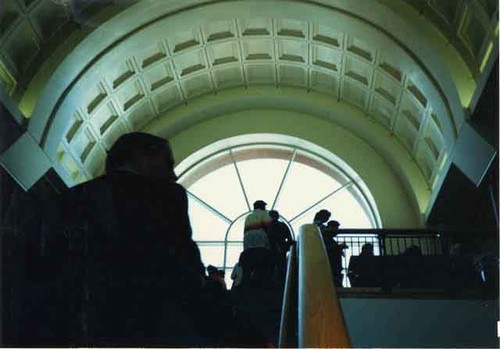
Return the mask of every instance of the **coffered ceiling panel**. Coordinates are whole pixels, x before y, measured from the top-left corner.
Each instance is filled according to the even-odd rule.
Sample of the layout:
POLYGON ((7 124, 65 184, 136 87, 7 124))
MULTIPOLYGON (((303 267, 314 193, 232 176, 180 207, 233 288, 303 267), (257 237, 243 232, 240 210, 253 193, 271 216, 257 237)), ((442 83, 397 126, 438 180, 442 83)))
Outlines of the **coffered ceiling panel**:
POLYGON ((410 154, 417 160, 426 179, 431 185, 442 164, 439 160, 450 151, 442 128, 431 120, 443 118, 451 122, 450 115, 430 116, 434 104, 419 85, 399 66, 397 58, 347 33, 303 21, 267 18, 243 19, 235 18, 201 25, 153 39, 141 47, 133 36, 115 48, 120 55, 109 53, 96 62, 97 69, 88 71, 78 82, 78 89, 72 90, 67 99, 78 99, 78 106, 84 105, 83 113, 78 112, 79 108, 75 104, 74 116, 67 126, 66 137, 61 140, 60 149, 67 149, 65 158, 60 160, 69 173, 78 172, 80 180, 95 174, 87 168, 87 163, 96 163, 105 161, 94 159, 103 153, 121 133, 140 129, 169 110, 181 104, 186 104, 202 95, 213 94, 222 89, 263 85, 295 87, 324 93, 358 108, 397 137, 410 154), (74 163, 67 165, 64 159, 74 154, 74 163))
MULTIPOLYGON (((53 156, 56 168, 73 185, 103 172, 106 151, 122 133, 141 130, 158 120, 171 118, 179 130, 189 122, 175 119, 176 112, 204 97, 221 95, 223 91, 242 91, 262 86, 293 89, 327 97, 362 114, 372 124, 382 128, 417 166, 428 188, 433 189, 448 160, 467 105, 471 86, 478 82, 498 34, 498 2, 494 0, 401 0, 387 1, 377 0, 344 2, 339 0, 291 1, 141 1, 129 0, 100 2, 93 0, 2 0, 0 9, 0 86, 16 99, 27 89, 39 103, 31 109, 35 119, 30 123, 41 146, 53 156), (414 25, 408 42, 388 29, 395 10, 402 10, 400 20, 414 25), (432 28, 433 38, 419 35, 418 21, 432 28), (431 53, 436 67, 424 58, 431 53), (461 95, 461 82, 467 85, 467 92, 461 95), (412 51, 411 47, 423 47, 422 52, 412 51), (433 42, 420 45, 420 38, 433 42), (34 91, 47 83, 42 92, 34 91), (451 56, 455 63, 445 62, 451 56), (31 74, 36 77, 30 86, 31 74), (450 77, 458 71, 462 75, 450 77), (365 12, 372 9, 375 15, 365 12), (263 8, 273 8, 269 13, 263 8)), ((401 32, 409 33, 406 26, 401 32)))
POLYGON ((498 22, 498 0, 455 0, 451 1, 439 0, 425 0, 421 1, 409 0, 404 0, 409 4, 414 7, 436 25, 443 33, 451 44, 460 52, 473 74, 477 76, 480 72, 483 59, 488 54, 487 49, 488 44, 495 39, 498 22))

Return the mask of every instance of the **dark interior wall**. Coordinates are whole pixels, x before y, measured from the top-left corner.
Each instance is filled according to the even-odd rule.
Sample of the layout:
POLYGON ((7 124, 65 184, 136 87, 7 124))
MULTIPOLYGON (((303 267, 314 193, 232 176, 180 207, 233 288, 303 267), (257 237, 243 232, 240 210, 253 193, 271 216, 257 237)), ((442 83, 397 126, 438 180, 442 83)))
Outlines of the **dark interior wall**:
POLYGON ((66 186, 53 169, 49 170, 28 192, 24 191, 18 183, 0 166, 0 227, 5 227, 17 231, 23 230, 27 225, 36 224, 35 221, 39 219, 43 208, 50 204, 57 195, 66 189, 66 186))
POLYGON ((459 230, 463 229, 468 230, 485 229, 490 231, 496 229, 496 221, 494 207, 490 190, 495 191, 495 185, 498 172, 494 163, 478 188, 454 165, 451 166, 427 222, 428 227, 445 227, 454 230, 459 230))
MULTIPOLYGON (((444 182, 427 222, 429 228, 443 228, 460 231, 465 239, 468 232, 475 230, 475 236, 484 234, 489 237, 498 237, 498 225, 497 221, 498 213, 498 154, 478 187, 470 181, 456 166, 452 165, 444 182)), ((498 61, 491 73, 475 110, 471 118, 470 123, 488 142, 498 150, 499 112, 498 81, 498 61)))
POLYGON ((498 141, 499 139, 498 135, 499 129, 499 88, 498 83, 499 71, 498 60, 493 67, 477 105, 472 115, 470 122, 473 127, 493 146, 497 149, 499 145, 498 141))

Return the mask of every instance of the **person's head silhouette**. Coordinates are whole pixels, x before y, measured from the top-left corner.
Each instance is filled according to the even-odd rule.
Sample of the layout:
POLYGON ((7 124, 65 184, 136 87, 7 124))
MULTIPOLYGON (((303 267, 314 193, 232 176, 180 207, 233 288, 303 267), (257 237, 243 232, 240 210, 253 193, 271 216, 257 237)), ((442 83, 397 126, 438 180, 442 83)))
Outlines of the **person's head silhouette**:
POLYGON ((366 243, 362 245, 361 251, 360 255, 365 256, 372 256, 374 255, 374 251, 373 244, 371 243, 366 243))
POLYGON ((340 227, 340 223, 338 221, 334 220, 330 220, 329 222, 328 220, 327 227, 333 231, 338 231, 339 227, 340 227))
POLYGON ((254 209, 258 209, 265 210, 265 209, 267 205, 267 203, 262 200, 259 200, 255 201, 253 205, 254 209))
POLYGON ((118 172, 129 172, 153 178, 164 178, 174 181, 177 179, 173 170, 174 164, 174 158, 168 141, 164 139, 150 134, 135 132, 121 135, 110 149, 106 161, 106 173, 110 174, 118 172))
POLYGON ((322 209, 315 214, 314 221, 315 222, 318 224, 323 224, 327 222, 331 215, 331 212, 325 209, 322 209))
POLYGON ((269 215, 272 219, 274 221, 278 221, 279 217, 279 212, 275 210, 271 210, 270 212, 269 210, 269 215))

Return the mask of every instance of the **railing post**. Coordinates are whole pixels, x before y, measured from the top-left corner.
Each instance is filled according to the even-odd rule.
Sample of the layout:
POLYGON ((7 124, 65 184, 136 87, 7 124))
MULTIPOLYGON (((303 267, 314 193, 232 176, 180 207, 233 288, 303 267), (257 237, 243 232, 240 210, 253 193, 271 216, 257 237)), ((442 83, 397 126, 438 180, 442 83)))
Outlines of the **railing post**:
POLYGON ((378 241, 380 253, 381 256, 385 256, 386 254, 386 252, 385 247, 386 249, 385 242, 385 234, 378 234, 378 241))

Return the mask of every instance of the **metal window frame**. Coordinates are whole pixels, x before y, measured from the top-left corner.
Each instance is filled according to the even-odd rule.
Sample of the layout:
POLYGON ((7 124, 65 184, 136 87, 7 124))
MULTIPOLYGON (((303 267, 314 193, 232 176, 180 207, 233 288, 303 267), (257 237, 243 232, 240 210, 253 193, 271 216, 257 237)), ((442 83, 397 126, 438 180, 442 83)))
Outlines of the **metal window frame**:
MULTIPOLYGON (((237 221, 251 212, 251 209, 245 185, 237 164, 238 162, 234 155, 239 151, 252 148, 257 149, 271 149, 273 148, 290 150, 291 155, 272 204, 271 210, 277 205, 280 196, 291 168, 296 161, 299 153, 306 158, 311 159, 313 162, 326 164, 334 172, 338 173, 340 177, 346 179, 339 187, 334 189, 328 194, 308 207, 288 221, 282 215, 281 217, 290 228, 293 236, 295 235, 293 228, 291 224, 292 222, 323 202, 345 189, 354 188, 351 194, 360 205, 367 215, 372 224, 376 228, 380 228, 381 224, 377 210, 360 185, 361 181, 361 177, 353 178, 340 166, 331 160, 324 157, 303 147, 276 142, 251 142, 234 146, 229 146, 214 152, 204 157, 187 168, 178 176, 181 179, 193 170, 200 170, 216 158, 220 161, 225 156, 227 156, 228 162, 233 165, 234 172, 238 180, 248 211, 244 212, 232 220, 214 207, 209 203, 203 200, 187 189, 188 195, 217 216, 229 224, 225 234, 224 240, 200 241, 198 243, 204 245, 215 243, 224 243, 223 266, 219 266, 226 271, 229 267, 227 265, 227 251, 229 243, 243 243, 243 240, 233 240, 229 241, 228 237, 232 227, 237 221)), ((314 167, 310 165, 306 166, 314 167)))

